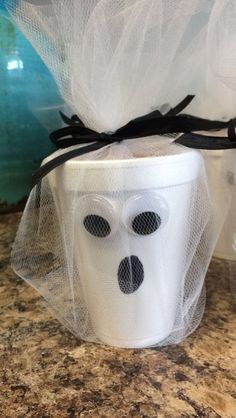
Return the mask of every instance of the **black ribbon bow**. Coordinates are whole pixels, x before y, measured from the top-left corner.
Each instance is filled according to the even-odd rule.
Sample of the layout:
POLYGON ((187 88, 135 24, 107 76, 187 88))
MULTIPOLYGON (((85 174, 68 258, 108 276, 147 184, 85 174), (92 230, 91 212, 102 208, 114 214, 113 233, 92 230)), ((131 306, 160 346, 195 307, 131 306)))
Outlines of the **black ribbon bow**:
POLYGON ((163 115, 160 111, 156 110, 146 115, 137 118, 131 121, 113 133, 99 133, 86 127, 76 114, 70 119, 60 111, 63 122, 68 126, 55 131, 50 134, 50 139, 56 146, 59 149, 67 148, 76 145, 87 144, 79 148, 68 151, 54 158, 40 167, 33 175, 33 185, 35 185, 45 176, 53 170, 67 161, 71 159, 102 148, 116 142, 156 135, 162 135, 174 133, 186 133, 179 138, 175 142, 192 148, 207 149, 227 149, 236 148, 236 132, 235 134, 236 119, 225 121, 213 121, 184 114, 179 115, 191 102, 195 96, 189 95, 175 107, 171 109, 163 115), (205 136, 193 133, 195 131, 215 131, 228 128, 228 137, 205 136))

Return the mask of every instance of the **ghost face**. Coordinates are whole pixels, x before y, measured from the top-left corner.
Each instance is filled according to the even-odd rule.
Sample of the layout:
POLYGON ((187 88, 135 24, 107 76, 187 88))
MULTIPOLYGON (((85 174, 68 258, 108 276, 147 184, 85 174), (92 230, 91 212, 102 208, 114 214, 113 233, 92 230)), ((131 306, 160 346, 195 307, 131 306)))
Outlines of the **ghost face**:
POLYGON ((139 348, 159 343, 173 332, 175 324, 177 308, 183 295, 184 283, 189 261, 187 254, 189 246, 195 198, 195 184, 202 162, 202 157, 194 151, 179 150, 178 146, 177 152, 158 158, 140 158, 128 160, 89 161, 71 160, 62 168, 58 168, 50 177, 50 186, 54 191, 64 248, 64 258, 68 275, 68 287, 72 293, 71 309, 74 320, 73 326, 79 335, 93 334, 98 340, 114 346, 139 348), (74 307, 79 310, 78 319, 74 307))
POLYGON ((182 256, 185 246, 184 240, 187 239, 183 226, 186 220, 186 213, 189 202, 180 192, 182 187, 184 193, 188 191, 188 185, 181 185, 180 187, 146 191, 97 194, 89 194, 79 197, 77 207, 77 216, 75 256, 83 289, 84 297, 95 333, 100 340, 112 345, 127 347, 142 347, 160 341, 169 334, 174 322, 179 289, 181 285, 182 256))
POLYGON ((168 221, 168 206, 164 198, 154 192, 141 192, 136 194, 127 193, 122 195, 122 200, 120 194, 105 196, 94 194, 87 195, 82 197, 79 202, 80 210, 80 229, 83 229, 83 239, 86 250, 91 256, 88 262, 95 267, 99 265, 98 259, 105 257, 102 274, 108 271, 105 264, 110 265, 111 258, 115 261, 112 266, 113 276, 109 274, 108 278, 113 281, 117 281, 120 291, 126 295, 130 295, 137 291, 143 284, 145 280, 145 263, 146 257, 143 245, 147 245, 147 241, 153 242, 153 237, 158 234, 168 221), (108 251, 109 257, 105 256, 104 251, 108 251), (113 247, 114 255, 111 254, 113 247))

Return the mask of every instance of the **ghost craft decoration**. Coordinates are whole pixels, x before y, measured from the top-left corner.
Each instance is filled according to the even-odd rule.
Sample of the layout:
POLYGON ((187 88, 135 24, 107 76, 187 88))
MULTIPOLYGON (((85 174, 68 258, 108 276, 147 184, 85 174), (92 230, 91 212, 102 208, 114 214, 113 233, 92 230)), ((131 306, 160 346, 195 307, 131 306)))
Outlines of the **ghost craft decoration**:
MULTIPOLYGON (((78 298, 83 306, 87 319, 81 327, 81 314, 74 319, 73 332, 80 336, 81 330, 87 335, 93 335, 97 341, 107 343, 115 346, 140 348, 160 343, 169 337, 176 328, 176 322, 186 321, 186 318, 179 319, 187 305, 194 289, 191 266, 195 261, 193 255, 209 220, 209 210, 197 219, 196 198, 201 200, 199 184, 203 168, 203 161, 199 152, 172 145, 164 148, 166 155, 155 158, 143 158, 99 161, 73 159, 50 173, 46 181, 53 196, 53 210, 56 214, 60 231, 55 228, 52 250, 65 263, 63 271, 67 274, 71 289, 69 300, 65 310, 73 312, 78 298), (194 223, 195 243, 189 245, 190 236, 193 230, 194 223), (188 300, 186 289, 190 285, 188 300), (185 287, 185 297, 182 288, 185 287), (54 242, 60 243, 57 247, 54 242)), ((58 303, 57 298, 50 298, 50 304, 58 303)), ((52 279, 53 285, 56 289, 56 275, 52 279)), ((62 280, 67 283, 65 275, 62 280)), ((46 235, 40 230, 40 235, 46 235)), ((61 305, 63 313, 62 296, 61 305)), ((197 280, 203 280, 203 276, 197 280)))
MULTIPOLYGON (((12 264, 15 271, 42 294, 57 318, 79 338, 121 347, 137 348, 178 343, 198 326, 204 310, 204 280, 218 234, 227 213, 227 202, 224 198, 218 207, 213 207, 201 154, 158 136, 144 138, 140 135, 129 141, 122 137, 120 143, 106 144, 102 150, 90 137, 90 153, 64 161, 65 150, 56 151, 64 163, 45 175, 32 190, 15 241, 12 254, 12 264)), ((235 16, 235 6, 233 1, 185 0, 129 0, 125 1, 103 0, 86 1, 82 0, 5 0, 6 5, 18 25, 36 49, 52 73, 68 108, 82 121, 81 131, 98 134, 104 141, 132 122, 143 116, 148 125, 150 113, 175 115, 171 113, 185 97, 197 97, 190 105, 184 119, 188 130, 189 115, 214 120, 228 120, 236 115, 232 100, 222 100, 226 96, 233 99, 232 91, 222 87, 216 64, 223 61, 217 58, 220 45, 233 37, 218 35, 232 26, 231 17, 235 16), (224 22, 218 28, 217 22, 224 22)), ((225 187, 224 179, 219 179, 219 187, 225 187)), ((43 162, 43 170, 48 162, 54 155, 43 162)), ((224 64, 231 55, 225 54, 224 64)))

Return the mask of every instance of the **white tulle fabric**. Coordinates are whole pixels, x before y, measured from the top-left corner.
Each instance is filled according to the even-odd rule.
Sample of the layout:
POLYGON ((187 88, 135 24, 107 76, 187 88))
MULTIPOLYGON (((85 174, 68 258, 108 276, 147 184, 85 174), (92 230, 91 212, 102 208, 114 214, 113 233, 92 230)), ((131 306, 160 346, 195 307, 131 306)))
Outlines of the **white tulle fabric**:
MULTIPOLYGON (((201 115, 205 115, 208 117, 222 119, 235 118, 236 100, 236 33, 235 29, 236 17, 236 2, 233 0, 224 0, 222 1, 215 1, 210 16, 208 28, 207 43, 207 67, 205 83, 205 92, 202 97, 201 104, 201 115)), ((236 256, 235 247, 236 217, 236 154, 235 150, 221 152, 217 151, 205 153, 206 158, 209 183, 217 202, 221 202, 224 197, 222 195, 222 187, 217 182, 214 174, 222 172, 226 179, 229 189, 231 203, 230 208, 228 213, 215 250, 214 255, 226 260, 230 260, 229 269, 226 273, 230 278, 231 292, 236 301, 236 256)))
MULTIPOLYGON (((84 339, 127 347, 139 347, 177 343, 194 330, 200 321, 204 306, 204 278, 217 238, 228 209, 228 194, 214 206, 214 198, 209 187, 201 154, 173 144, 167 138, 153 137, 122 142, 72 160, 52 172, 32 191, 19 228, 13 251, 13 266, 16 272, 38 290, 49 303, 58 318, 76 335, 84 339)), ((156 109, 164 111, 177 104, 188 94, 197 96, 188 109, 188 113, 216 119, 235 117, 236 85, 235 30, 236 6, 234 1, 186 0, 6 0, 7 5, 17 23, 46 63, 55 78, 65 102, 83 121, 86 126, 100 132, 114 131, 133 119, 156 109)), ((217 172, 218 184, 225 195, 227 181, 217 172)))
POLYGON ((197 92, 196 81, 201 73, 203 42, 206 36, 206 22, 209 12, 209 1, 161 0, 51 0, 42 2, 22 1, 8 1, 9 6, 15 15, 19 26, 31 41, 52 72, 59 86, 64 99, 81 118, 87 126, 99 131, 113 131, 131 120, 167 103, 174 105, 188 94, 197 92))

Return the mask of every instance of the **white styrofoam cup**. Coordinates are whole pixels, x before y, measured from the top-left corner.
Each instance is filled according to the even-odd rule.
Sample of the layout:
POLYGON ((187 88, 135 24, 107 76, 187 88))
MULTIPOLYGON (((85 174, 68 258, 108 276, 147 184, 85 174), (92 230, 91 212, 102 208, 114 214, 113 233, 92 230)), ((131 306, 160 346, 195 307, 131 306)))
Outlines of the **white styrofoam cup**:
POLYGON ((171 145, 171 152, 163 156, 116 160, 81 160, 77 158, 69 161, 49 174, 49 181, 57 202, 59 216, 63 224, 63 218, 73 206, 75 213, 75 221, 68 232, 68 240, 73 233, 75 262, 78 268, 83 295, 89 314, 94 333, 100 341, 114 346, 138 348, 155 345, 165 339, 171 332, 175 323, 177 306, 179 302, 180 294, 183 290, 184 268, 186 261, 186 249, 191 236, 189 217, 193 202, 196 183, 203 163, 202 155, 196 151, 185 149, 179 146, 171 145), (148 222, 151 229, 146 234, 134 228, 135 222, 141 219, 144 232, 148 222), (97 236, 95 220, 102 220, 102 233, 107 236, 97 236), (153 227, 151 221, 156 220, 153 227))

